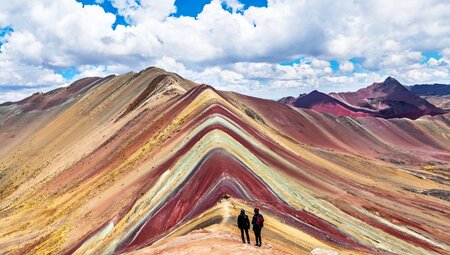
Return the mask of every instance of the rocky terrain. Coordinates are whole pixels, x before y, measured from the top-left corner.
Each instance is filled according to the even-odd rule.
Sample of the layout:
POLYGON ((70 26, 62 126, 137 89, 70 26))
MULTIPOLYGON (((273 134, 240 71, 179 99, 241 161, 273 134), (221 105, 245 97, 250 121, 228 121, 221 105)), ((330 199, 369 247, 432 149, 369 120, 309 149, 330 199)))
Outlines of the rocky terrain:
MULTIPOLYGON (((0 254, 344 254, 450 254, 449 186, 450 142, 450 114, 421 116, 414 120, 407 118, 386 119, 369 116, 341 117, 312 110, 296 108, 272 101, 214 89, 208 85, 197 84, 172 73, 156 68, 149 68, 138 73, 132 72, 116 76, 83 79, 66 88, 43 94, 37 94, 18 102, 0 105, 0 254), (257 205, 265 218, 262 247, 242 244, 235 220, 242 207, 250 216, 257 205)), ((345 101, 358 105, 358 97, 341 93, 345 101)), ((375 112, 382 110, 385 102, 363 107, 375 112)), ((421 100, 414 105, 427 111, 436 109, 421 100)), ((371 87, 370 93, 385 89, 382 84, 371 87)))

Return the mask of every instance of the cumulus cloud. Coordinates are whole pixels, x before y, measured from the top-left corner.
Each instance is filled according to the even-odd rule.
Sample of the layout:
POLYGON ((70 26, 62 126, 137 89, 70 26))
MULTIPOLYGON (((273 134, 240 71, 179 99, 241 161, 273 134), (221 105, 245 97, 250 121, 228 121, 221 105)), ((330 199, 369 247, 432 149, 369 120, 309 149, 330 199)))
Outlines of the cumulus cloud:
POLYGON ((75 68, 79 73, 75 78, 85 75, 104 75, 132 70, 137 71, 151 65, 157 65, 185 76, 193 80, 249 93, 253 91, 287 88, 310 89, 328 87, 338 89, 345 83, 349 86, 361 86, 361 73, 369 73, 363 82, 386 75, 391 74, 408 83, 437 82, 449 81, 448 62, 450 55, 450 2, 443 0, 397 0, 337 1, 327 0, 317 1, 269 0, 267 7, 243 9, 243 4, 238 0, 211 0, 196 17, 176 17, 172 15, 176 10, 175 0, 100 0, 95 2, 110 1, 129 25, 118 25, 113 29, 117 17, 97 5, 84 5, 74 0, 59 1, 47 0, 25 1, 4 1, 0 7, 0 28, 10 27, 12 31, 0 37, 0 85, 40 86, 43 82, 52 85, 63 85, 70 82, 57 73, 68 68, 75 68), (439 59, 426 59, 421 53, 425 51, 436 51, 443 56, 439 59), (301 58, 299 63, 286 66, 278 63, 301 58), (338 60, 339 71, 333 71, 329 60, 338 60), (357 69, 351 58, 359 58, 362 71, 357 69))
POLYGON ((244 5, 237 0, 223 0, 223 2, 226 6, 227 7, 231 8, 231 9, 233 12, 242 11, 244 7, 244 5))
POLYGON ((353 63, 349 61, 344 61, 339 64, 339 70, 344 73, 352 73, 355 69, 355 67, 353 63))

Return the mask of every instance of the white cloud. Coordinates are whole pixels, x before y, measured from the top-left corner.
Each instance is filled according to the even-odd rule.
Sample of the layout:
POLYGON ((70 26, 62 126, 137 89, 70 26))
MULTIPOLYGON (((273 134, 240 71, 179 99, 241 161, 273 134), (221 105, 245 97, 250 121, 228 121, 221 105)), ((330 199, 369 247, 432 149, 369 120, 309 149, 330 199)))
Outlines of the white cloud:
POLYGON ((352 73, 355 69, 355 67, 353 63, 349 61, 342 61, 339 65, 339 70, 344 73, 352 73))
POLYGON ((56 73, 52 70, 39 65, 32 65, 25 63, 21 62, 20 59, 8 58, 10 57, 0 54, 0 86, 5 85, 20 85, 26 87, 38 86, 47 85, 61 85, 66 82, 62 76, 56 73))
POLYGON ((73 81, 83 78, 88 77, 102 77, 106 76, 111 73, 107 66, 101 65, 96 66, 94 65, 84 65, 77 67, 77 71, 81 72, 75 76, 72 80, 73 81))
POLYGON ((426 58, 422 56, 420 52, 403 52, 401 53, 395 53, 387 55, 380 61, 379 66, 383 69, 387 69, 396 67, 400 67, 409 65, 416 64, 420 62, 426 58))
MULTIPOLYGON (((42 61, 61 66, 82 62, 117 62, 119 56, 127 56, 134 59, 145 58, 171 57, 186 64, 199 64, 215 62, 258 61, 276 61, 302 55, 310 55, 346 58, 362 55, 366 50, 370 56, 376 58, 389 55, 389 51, 401 51, 412 47, 423 48, 428 45, 425 40, 415 40, 413 45, 408 39, 416 39, 424 33, 429 33, 429 27, 433 27, 433 37, 440 37, 439 42, 448 42, 448 27, 444 25, 448 19, 441 10, 446 6, 444 1, 439 8, 432 8, 435 12, 428 18, 422 18, 422 13, 414 8, 429 6, 428 1, 399 1, 394 7, 389 1, 366 1, 355 4, 350 1, 342 1, 338 3, 331 1, 269 1, 269 8, 250 8, 242 14, 228 12, 222 8, 222 1, 216 0, 205 6, 197 19, 190 17, 169 17, 176 9, 173 0, 166 1, 158 0, 113 0, 112 4, 131 22, 132 26, 128 27, 119 26, 115 31, 111 29, 115 17, 98 6, 82 5, 74 0, 66 1, 39 0, 25 5, 23 0, 7 4, 0 13, 8 17, 6 23, 12 24, 17 33, 31 33, 35 41, 42 44, 50 43, 54 50, 59 50, 51 57, 46 50, 41 53, 42 61), (399 13, 395 6, 410 13, 399 13), (416 24, 417 18, 421 21, 420 25, 416 24), (23 17, 29 17, 25 22, 23 17), (409 4, 415 2, 422 4, 409 4)), ((236 0, 226 0, 226 4, 240 10, 243 6, 236 0)))
POLYGON ((43 47, 43 43, 38 40, 33 34, 28 31, 22 32, 16 32, 7 37, 8 42, 6 43, 2 49, 2 51, 8 53, 10 52, 22 61, 22 62, 26 62, 30 64, 41 64, 43 59, 42 55, 43 47))
POLYGON ((12 27, 14 31, 3 37, 0 56, 0 84, 11 84, 31 86, 43 83, 60 84, 67 82, 54 71, 74 66, 82 73, 75 78, 87 75, 104 75, 142 69, 151 65, 158 65, 197 81, 248 92, 273 88, 312 88, 329 86, 338 89, 353 82, 359 85, 387 74, 394 74, 407 82, 415 83, 427 81, 441 82, 449 80, 448 67, 450 55, 450 2, 443 0, 397 0, 337 1, 327 0, 317 1, 269 0, 267 8, 250 8, 244 11, 243 6, 238 0, 212 0, 197 17, 173 17, 169 15, 176 11, 175 0, 112 0, 112 4, 131 25, 112 28, 116 17, 95 5, 83 5, 73 0, 60 1, 44 0, 29 1, 17 0, 3 2, 0 7, 0 27, 12 27), (354 64, 346 60, 359 56, 363 68, 371 74, 366 78, 359 77, 354 64), (432 59, 423 64, 422 51, 437 51, 443 55, 442 60, 432 59), (277 63, 303 57, 301 63, 283 67, 277 63), (329 63, 330 59, 337 59, 340 63, 339 72, 333 72, 329 63), (222 8, 222 3, 233 9, 232 14, 222 8))
POLYGON ((172 13, 176 12, 175 0, 166 0, 162 1, 154 0, 112 0, 112 5, 117 8, 120 14, 125 17, 133 24, 143 23, 150 19, 157 20, 162 20, 167 17, 172 13))
POLYGON ((242 11, 244 7, 244 5, 243 4, 238 1, 240 0, 222 0, 223 4, 224 2, 226 6, 232 9, 233 12, 240 11, 242 11))

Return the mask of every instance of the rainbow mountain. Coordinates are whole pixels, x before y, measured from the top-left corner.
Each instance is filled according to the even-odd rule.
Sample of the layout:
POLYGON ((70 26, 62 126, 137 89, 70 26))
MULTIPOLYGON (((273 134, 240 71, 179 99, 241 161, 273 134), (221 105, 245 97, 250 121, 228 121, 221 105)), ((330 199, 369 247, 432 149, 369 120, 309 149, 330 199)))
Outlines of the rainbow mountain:
POLYGON ((450 151, 450 114, 427 116, 416 119, 386 119, 371 117, 338 117, 328 114, 290 107, 277 102, 214 89, 210 86, 197 84, 172 73, 156 68, 149 68, 140 72, 102 78, 95 77, 83 79, 67 87, 43 94, 37 93, 22 101, 0 104, 0 254, 166 254, 307 254, 318 248, 345 254, 450 254, 450 194, 449 177, 450 151), (242 244, 235 223, 241 207, 250 214, 257 205, 266 219, 263 231, 263 247, 257 248, 242 244))

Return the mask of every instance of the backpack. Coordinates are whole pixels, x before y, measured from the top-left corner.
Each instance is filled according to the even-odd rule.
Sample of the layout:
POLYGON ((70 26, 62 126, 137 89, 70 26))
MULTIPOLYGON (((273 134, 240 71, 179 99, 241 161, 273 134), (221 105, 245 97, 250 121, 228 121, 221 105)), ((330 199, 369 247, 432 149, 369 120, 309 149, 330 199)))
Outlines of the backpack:
POLYGON ((256 222, 255 226, 262 228, 264 223, 264 219, 262 215, 260 214, 258 214, 256 218, 256 222))

